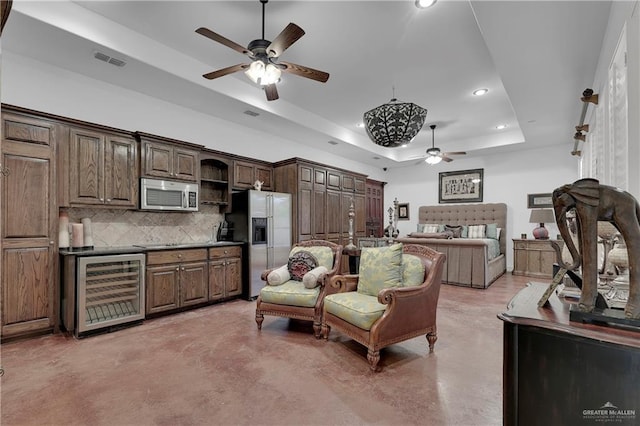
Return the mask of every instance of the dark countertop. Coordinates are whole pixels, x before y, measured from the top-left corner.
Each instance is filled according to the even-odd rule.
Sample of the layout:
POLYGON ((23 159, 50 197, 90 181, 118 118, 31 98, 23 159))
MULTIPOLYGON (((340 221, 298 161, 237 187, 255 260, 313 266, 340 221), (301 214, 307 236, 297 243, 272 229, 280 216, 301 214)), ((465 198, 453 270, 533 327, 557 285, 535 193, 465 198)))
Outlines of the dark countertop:
POLYGON ((222 242, 183 243, 169 244, 144 244, 128 246, 106 247, 97 247, 85 249, 60 249, 58 254, 65 256, 83 256, 111 255, 120 254, 145 253, 151 251, 180 249, 203 248, 244 245, 244 242, 238 242, 224 241, 222 242))

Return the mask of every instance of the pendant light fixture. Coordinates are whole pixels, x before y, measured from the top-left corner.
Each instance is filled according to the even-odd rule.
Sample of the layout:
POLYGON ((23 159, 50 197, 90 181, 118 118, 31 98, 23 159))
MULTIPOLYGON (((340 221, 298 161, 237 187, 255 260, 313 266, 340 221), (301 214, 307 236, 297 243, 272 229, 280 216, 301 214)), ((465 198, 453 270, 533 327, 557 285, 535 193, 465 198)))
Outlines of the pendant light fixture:
POLYGON ((401 102, 394 97, 386 104, 381 105, 364 113, 363 119, 367 133, 371 140, 376 144, 385 147, 396 147, 408 145, 422 128, 426 118, 427 110, 413 103, 401 102))

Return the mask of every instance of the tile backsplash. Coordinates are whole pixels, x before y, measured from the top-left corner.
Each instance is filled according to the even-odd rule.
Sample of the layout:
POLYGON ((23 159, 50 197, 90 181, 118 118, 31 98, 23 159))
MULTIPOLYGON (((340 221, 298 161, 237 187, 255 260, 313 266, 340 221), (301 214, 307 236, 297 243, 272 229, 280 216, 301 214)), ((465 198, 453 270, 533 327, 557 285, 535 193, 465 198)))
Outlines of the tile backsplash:
POLYGON ((127 246, 135 244, 174 243, 197 243, 210 241, 215 231, 224 217, 217 206, 201 205, 198 212, 151 212, 113 209, 69 208, 64 209, 69 215, 69 223, 80 223, 83 218, 91 218, 94 247, 106 247, 127 246))

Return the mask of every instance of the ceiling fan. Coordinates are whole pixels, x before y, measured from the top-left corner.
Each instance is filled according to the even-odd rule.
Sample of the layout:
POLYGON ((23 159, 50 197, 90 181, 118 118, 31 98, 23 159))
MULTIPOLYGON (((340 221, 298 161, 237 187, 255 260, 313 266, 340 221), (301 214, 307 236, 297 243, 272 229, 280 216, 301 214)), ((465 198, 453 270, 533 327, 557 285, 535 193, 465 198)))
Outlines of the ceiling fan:
POLYGON ((318 81, 323 83, 328 80, 329 74, 325 72, 289 62, 278 61, 283 52, 305 34, 304 30, 293 23, 289 23, 285 28, 272 42, 265 39, 265 6, 268 0, 259 0, 262 5, 262 38, 251 41, 246 48, 204 27, 197 28, 197 33, 248 56, 253 61, 249 64, 243 63, 224 68, 204 74, 203 78, 213 79, 243 70, 248 77, 255 83, 264 87, 268 102, 279 98, 276 84, 280 79, 281 73, 284 72, 318 81))
POLYGON ((450 162, 454 160, 448 156, 453 155, 466 155, 466 152, 441 152, 440 148, 435 147, 434 136, 434 132, 437 125, 433 124, 430 127, 432 131, 432 147, 426 150, 427 155, 424 161, 431 165, 436 164, 441 161, 450 162))

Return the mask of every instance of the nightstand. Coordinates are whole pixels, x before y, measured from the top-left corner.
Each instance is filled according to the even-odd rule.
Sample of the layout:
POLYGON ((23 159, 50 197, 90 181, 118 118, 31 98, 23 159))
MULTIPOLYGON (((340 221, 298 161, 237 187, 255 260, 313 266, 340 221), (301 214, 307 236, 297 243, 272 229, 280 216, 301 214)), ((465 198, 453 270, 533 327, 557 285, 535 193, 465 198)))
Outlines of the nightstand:
POLYGON ((556 261, 556 254, 551 244, 551 241, 557 242, 562 250, 563 244, 562 240, 547 240, 525 239, 513 239, 513 249, 514 267, 512 273, 514 275, 521 275, 540 278, 548 278, 549 280, 553 278, 553 265, 556 261))

